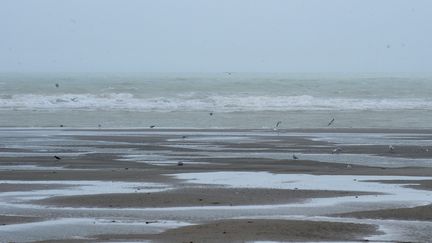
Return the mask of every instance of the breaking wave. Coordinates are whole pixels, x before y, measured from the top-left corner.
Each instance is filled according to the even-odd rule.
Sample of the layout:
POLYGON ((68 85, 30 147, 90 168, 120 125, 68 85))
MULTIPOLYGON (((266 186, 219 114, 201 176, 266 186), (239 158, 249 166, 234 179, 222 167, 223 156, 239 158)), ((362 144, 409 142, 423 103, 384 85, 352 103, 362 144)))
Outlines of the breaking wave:
POLYGON ((212 111, 225 112, 248 111, 282 111, 345 110, 398 110, 409 109, 432 110, 432 99, 415 99, 409 98, 397 99, 387 98, 383 99, 361 98, 334 98, 316 97, 307 95, 291 96, 273 96, 263 95, 259 96, 249 95, 212 95, 206 96, 202 95, 198 96, 192 95, 178 95, 174 97, 161 97, 143 98, 137 97, 129 93, 104 93, 100 94, 67 94, 51 95, 29 94, 0 95, 0 110, 75 110, 123 110, 147 112, 198 111, 212 111))

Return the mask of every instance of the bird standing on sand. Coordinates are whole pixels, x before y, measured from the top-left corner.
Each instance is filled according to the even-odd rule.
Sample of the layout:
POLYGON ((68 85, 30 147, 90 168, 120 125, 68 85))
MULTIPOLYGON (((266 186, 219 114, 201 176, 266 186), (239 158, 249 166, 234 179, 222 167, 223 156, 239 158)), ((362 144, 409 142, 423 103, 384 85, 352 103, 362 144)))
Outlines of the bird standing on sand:
POLYGON ((338 147, 332 150, 332 154, 337 154, 341 152, 342 152, 342 148, 338 147))
POLYGON ((395 150, 394 146, 393 145, 389 145, 388 153, 389 151, 389 153, 393 153, 395 150))
POLYGON ((328 123, 327 127, 328 126, 332 125, 335 120, 335 118, 334 118, 328 123))

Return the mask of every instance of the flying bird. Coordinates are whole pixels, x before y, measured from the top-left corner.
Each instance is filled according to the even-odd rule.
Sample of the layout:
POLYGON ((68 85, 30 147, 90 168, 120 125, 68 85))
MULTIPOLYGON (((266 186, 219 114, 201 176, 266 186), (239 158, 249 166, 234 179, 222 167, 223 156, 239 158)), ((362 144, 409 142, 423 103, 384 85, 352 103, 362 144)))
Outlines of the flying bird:
POLYGON ((56 88, 59 88, 59 84, 57 82, 55 85, 56 88))
POLYGON ((282 121, 278 121, 274 127, 274 128, 272 129, 276 131, 281 123, 282 123, 282 121))
POLYGON ((61 160, 61 158, 60 157, 55 155, 54 158, 57 160, 61 160))
POLYGON ((335 118, 334 118, 328 123, 327 127, 328 126, 332 125, 335 120, 335 118))
POLYGON ((156 125, 151 125, 150 128, 154 128, 155 126, 156 125))

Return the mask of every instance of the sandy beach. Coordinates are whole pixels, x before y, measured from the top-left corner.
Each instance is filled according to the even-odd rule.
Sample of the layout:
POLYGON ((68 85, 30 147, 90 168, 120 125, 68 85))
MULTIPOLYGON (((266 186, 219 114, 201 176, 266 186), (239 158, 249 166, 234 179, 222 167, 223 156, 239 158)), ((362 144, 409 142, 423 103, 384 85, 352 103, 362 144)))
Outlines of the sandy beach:
POLYGON ((6 242, 119 242, 125 241, 184 242, 319 241, 399 241, 422 242, 431 237, 432 167, 432 152, 428 148, 432 141, 432 130, 328 129, 271 130, 265 129, 65 129, 0 129, 0 238, 6 242), (395 151, 389 151, 388 145, 394 145, 395 151))

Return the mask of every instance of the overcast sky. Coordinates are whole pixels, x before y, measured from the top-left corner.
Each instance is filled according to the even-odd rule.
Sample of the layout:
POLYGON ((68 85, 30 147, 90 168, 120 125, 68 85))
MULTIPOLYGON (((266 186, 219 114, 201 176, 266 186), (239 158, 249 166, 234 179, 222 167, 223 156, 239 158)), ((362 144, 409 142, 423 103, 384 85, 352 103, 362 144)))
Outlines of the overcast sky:
POLYGON ((0 0, 0 72, 52 71, 57 72, 99 72, 103 71, 124 72, 217 72, 230 71, 253 72, 432 72, 432 0, 426 0, 274 0, 173 0, 135 1, 116 0, 0 0))

